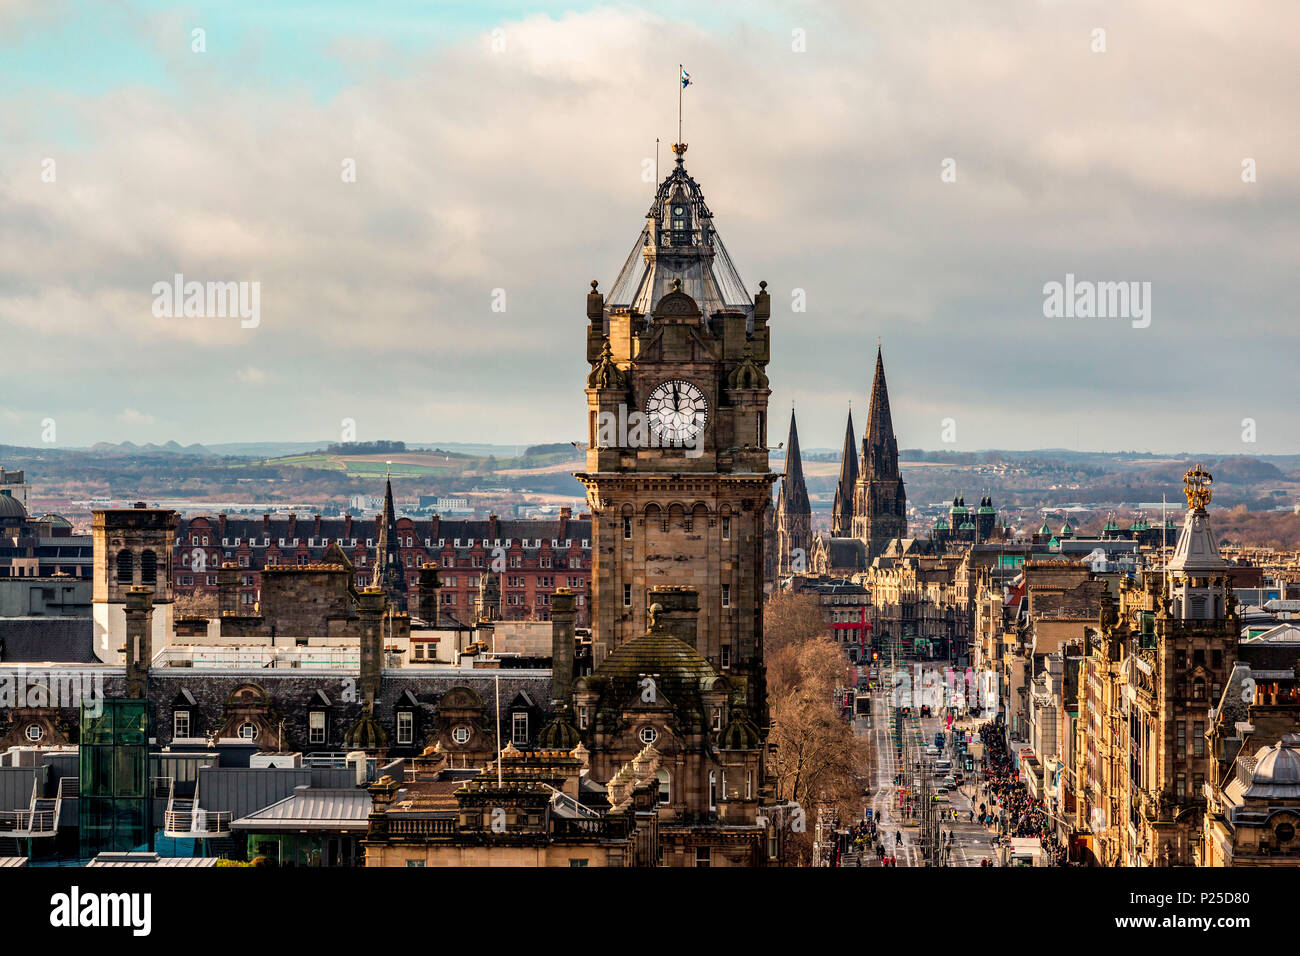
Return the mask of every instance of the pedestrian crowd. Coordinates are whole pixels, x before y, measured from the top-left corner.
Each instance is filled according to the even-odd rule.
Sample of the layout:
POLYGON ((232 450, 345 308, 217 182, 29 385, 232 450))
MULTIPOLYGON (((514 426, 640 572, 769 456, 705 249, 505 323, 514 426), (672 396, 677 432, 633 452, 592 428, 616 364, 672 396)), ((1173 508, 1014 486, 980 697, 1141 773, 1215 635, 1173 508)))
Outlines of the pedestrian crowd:
POLYGON ((976 818, 987 827, 997 828, 1000 837, 1039 838, 1047 863, 1057 866, 1068 865, 1066 851, 1057 838, 1051 820, 1042 801, 1030 797, 1007 749, 1004 724, 1000 718, 980 726, 979 737, 984 746, 984 756, 981 763, 983 781, 977 791, 978 809, 976 818))

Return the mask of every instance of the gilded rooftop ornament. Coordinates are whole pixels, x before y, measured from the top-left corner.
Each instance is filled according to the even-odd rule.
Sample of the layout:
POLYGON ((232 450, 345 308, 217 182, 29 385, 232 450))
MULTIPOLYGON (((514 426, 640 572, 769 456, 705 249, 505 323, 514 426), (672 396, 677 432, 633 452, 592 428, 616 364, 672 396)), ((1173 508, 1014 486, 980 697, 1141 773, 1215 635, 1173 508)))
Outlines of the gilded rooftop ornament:
POLYGON ((1196 509, 1205 509, 1211 500, 1212 475, 1199 464, 1187 471, 1184 477, 1185 493, 1189 508, 1196 509))

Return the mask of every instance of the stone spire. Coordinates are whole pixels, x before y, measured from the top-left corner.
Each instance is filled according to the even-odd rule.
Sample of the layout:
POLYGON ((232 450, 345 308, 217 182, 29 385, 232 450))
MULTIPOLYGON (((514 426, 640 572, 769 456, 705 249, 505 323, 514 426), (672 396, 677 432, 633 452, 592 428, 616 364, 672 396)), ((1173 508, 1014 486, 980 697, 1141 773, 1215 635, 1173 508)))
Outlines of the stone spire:
POLYGON ((785 469, 781 487, 781 497, 785 504, 788 512, 795 514, 810 514, 811 510, 804 477, 798 439, 796 417, 792 407, 790 427, 786 448, 785 469))
POLYGON ((782 481, 776 509, 776 519, 779 573, 806 573, 811 545, 811 509, 802 468, 795 415, 792 408, 789 436, 786 445, 785 471, 782 481))
POLYGON ((382 588, 396 611, 407 611, 407 582, 400 549, 400 538, 397 531, 390 472, 386 477, 385 497, 382 512, 377 522, 376 548, 372 581, 373 585, 382 588))
POLYGON ((880 479, 898 478, 898 451, 892 420, 881 351, 879 346, 878 350, 870 401, 867 427, 862 446, 861 473, 880 479))
POLYGON ((833 503, 831 537, 848 537, 852 535, 853 504, 854 488, 858 474, 858 457, 851 408, 849 410, 840 474, 833 503))
POLYGON ((899 472, 897 443, 893 428, 881 350, 878 346, 866 431, 864 435, 853 504, 853 535, 867 543, 867 559, 880 555, 892 539, 905 537, 907 528, 905 489, 899 472))

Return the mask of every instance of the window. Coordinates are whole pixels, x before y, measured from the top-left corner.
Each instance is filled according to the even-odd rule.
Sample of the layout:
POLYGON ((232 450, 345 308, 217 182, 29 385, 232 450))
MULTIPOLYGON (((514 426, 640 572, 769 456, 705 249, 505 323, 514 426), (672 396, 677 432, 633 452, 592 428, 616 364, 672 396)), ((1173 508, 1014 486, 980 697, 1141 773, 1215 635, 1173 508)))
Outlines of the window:
POLYGON ((512 742, 516 745, 520 745, 527 744, 529 739, 528 730, 529 719, 527 713, 517 712, 512 715, 512 742))
POLYGON ((715 771, 710 771, 709 776, 708 807, 710 811, 716 811, 717 807, 717 780, 715 771))
POLYGON ((588 865, 588 858, 571 858, 568 862, 569 868, 586 868, 588 865))
POLYGON ((463 745, 469 742, 471 736, 471 732, 469 727, 462 725, 453 729, 452 734, 453 741, 459 745, 463 745))
POLYGON ((400 744, 409 744, 413 742, 413 713, 410 711, 399 711, 397 714, 397 742, 400 744))
POLYGON ((624 540, 631 540, 632 536, 632 519, 629 517, 623 517, 623 536, 624 540))
POLYGON ((425 867, 425 861, 423 860, 408 859, 405 863, 406 867, 411 868, 421 868, 425 867))
POLYGON ((623 589, 623 607, 632 607, 632 589, 630 584, 624 584, 623 589))
POLYGON ((658 780, 658 801, 662 806, 671 803, 671 780, 669 772, 661 769, 656 772, 656 776, 658 780))
POLYGON ((711 855, 711 851, 709 847, 697 847, 695 853, 695 866, 699 868, 706 868, 710 867, 711 855))
POLYGON ((238 735, 241 739, 253 741, 257 739, 258 735, 258 728, 251 722, 245 722, 238 728, 238 735))
POLYGON ((588 705, 578 705, 578 727, 581 731, 587 729, 588 725, 588 705))
POLYGON ((155 552, 149 549, 145 549, 141 555, 141 580, 142 584, 152 585, 157 583, 157 558, 155 552))
POLYGON ((173 738, 188 738, 191 736, 190 729, 191 723, 189 710, 176 710, 173 715, 173 738))
POLYGON ((731 665, 731 659, 730 644, 723 644, 720 648, 720 663, 723 668, 729 668, 731 665))
POLYGON ((730 584, 723 584, 721 587, 721 593, 722 607, 726 608, 730 607, 730 584))
POLYGON ((658 739, 658 732, 656 728, 650 726, 642 727, 639 733, 639 738, 643 744, 652 744, 658 739))
MULTIPOLYGON (((1176 751, 1179 756, 1185 755, 1186 751, 1186 724, 1179 722, 1176 727, 1176 751)), ((1182 791, 1181 785, 1178 791, 1182 791)))
POLYGON ((746 786, 745 790, 746 800, 749 800, 753 798, 753 778, 752 771, 746 771, 746 786))
POLYGON ((116 569, 117 583, 122 584, 129 584, 133 583, 133 555, 129 550, 124 549, 118 552, 116 559, 116 569))
POLYGON ((1196 756, 1203 756, 1205 751, 1205 737, 1204 739, 1205 726, 1203 722, 1198 722, 1194 724, 1193 737, 1193 754, 1196 756))
POLYGON ((721 706, 716 706, 712 708, 711 728, 714 732, 718 732, 722 730, 722 716, 723 712, 721 706))
POLYGON ((723 540, 730 540, 731 534, 731 517, 723 517, 721 520, 721 532, 723 540))
POLYGON ((34 742, 40 741, 44 736, 44 730, 40 725, 34 724, 26 726, 25 735, 27 740, 34 742))
POLYGON ((326 738, 326 716, 324 711, 316 710, 309 712, 309 743, 316 744, 321 744, 325 742, 326 738))

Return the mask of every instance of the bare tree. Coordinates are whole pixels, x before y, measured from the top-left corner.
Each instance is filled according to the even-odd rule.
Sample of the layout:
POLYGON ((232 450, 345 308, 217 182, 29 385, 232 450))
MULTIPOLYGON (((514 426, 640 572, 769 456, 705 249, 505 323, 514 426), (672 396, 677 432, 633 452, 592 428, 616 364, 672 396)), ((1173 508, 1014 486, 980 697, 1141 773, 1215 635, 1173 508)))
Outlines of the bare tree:
POLYGON ((787 645, 798 644, 828 636, 829 628, 817 596, 807 592, 801 593, 777 592, 766 602, 764 609, 764 651, 769 657, 787 645))

